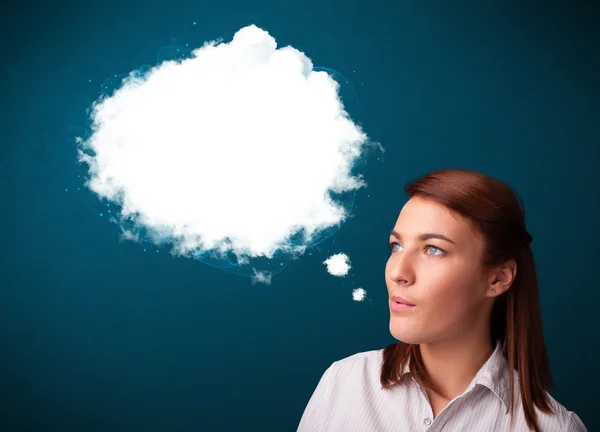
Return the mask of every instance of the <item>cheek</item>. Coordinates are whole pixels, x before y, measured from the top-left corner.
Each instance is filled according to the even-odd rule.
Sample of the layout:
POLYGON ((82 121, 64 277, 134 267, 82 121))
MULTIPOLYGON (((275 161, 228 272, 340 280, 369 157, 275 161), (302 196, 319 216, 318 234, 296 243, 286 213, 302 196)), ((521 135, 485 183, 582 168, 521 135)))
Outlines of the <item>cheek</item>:
POLYGON ((473 299, 474 276, 470 268, 466 268, 461 265, 448 263, 449 265, 432 266, 420 275, 420 285, 423 289, 424 303, 425 309, 430 312, 447 316, 459 315, 464 311, 470 309, 470 304, 473 299))

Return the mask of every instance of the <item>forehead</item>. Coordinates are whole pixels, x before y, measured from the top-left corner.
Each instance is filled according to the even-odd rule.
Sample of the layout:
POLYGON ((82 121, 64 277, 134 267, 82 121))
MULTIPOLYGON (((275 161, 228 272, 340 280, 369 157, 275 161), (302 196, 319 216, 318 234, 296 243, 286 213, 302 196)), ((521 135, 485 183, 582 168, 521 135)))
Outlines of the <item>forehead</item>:
POLYGON ((451 238, 455 238, 460 236, 473 234, 473 230, 467 219, 455 212, 434 201, 418 197, 412 197, 403 207, 396 222, 394 229, 399 232, 409 236, 416 235, 422 233, 434 233, 446 235, 451 238))

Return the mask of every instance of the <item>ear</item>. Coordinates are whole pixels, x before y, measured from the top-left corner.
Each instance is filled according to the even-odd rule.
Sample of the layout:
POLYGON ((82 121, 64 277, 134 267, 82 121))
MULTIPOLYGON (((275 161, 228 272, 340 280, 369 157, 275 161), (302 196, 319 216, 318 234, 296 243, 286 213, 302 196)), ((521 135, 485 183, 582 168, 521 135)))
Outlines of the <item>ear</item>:
POLYGON ((517 266, 515 259, 511 259, 492 270, 487 291, 489 296, 493 297, 501 295, 510 288, 516 276, 517 266), (491 293, 493 289, 496 293, 491 293))

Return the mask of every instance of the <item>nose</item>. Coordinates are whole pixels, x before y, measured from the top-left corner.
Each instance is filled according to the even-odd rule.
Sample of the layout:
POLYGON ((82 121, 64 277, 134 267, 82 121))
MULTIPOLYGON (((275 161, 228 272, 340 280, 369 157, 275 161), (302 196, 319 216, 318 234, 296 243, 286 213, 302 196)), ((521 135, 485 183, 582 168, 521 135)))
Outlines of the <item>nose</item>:
POLYGON ((388 278, 398 284, 409 285, 414 284, 415 274, 414 267, 411 256, 405 252, 399 252, 391 255, 388 261, 387 270, 388 278))

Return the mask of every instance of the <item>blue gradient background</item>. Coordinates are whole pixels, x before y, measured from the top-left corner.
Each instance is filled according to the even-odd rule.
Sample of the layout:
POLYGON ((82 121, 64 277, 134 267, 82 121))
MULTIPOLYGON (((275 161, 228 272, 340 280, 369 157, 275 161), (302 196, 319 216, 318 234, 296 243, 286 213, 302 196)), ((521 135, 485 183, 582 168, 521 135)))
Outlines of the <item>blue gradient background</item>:
POLYGON ((381 348, 394 341, 388 330, 389 316, 384 278, 388 234, 405 200, 401 187, 410 179, 439 167, 465 167, 495 176, 515 186, 524 199, 538 267, 545 332, 556 388, 550 392, 569 409, 578 413, 591 431, 600 429, 593 402, 597 401, 598 325, 599 150, 600 124, 599 98, 598 9, 591 2, 327 1, 282 2, 114 1, 11 2, 3 6, 1 29, 4 47, 0 69, 0 183, 2 210, 0 293, 0 431, 293 431, 323 371, 334 361, 361 351, 381 348), (175 38, 194 47, 219 37, 229 40, 238 28, 254 23, 270 32, 281 46, 290 44, 306 53, 316 65, 338 70, 354 83, 365 113, 366 131, 386 148, 385 162, 370 162, 364 173, 368 186, 356 196, 354 217, 316 253, 293 263, 269 285, 250 285, 250 281, 186 259, 174 259, 165 253, 147 253, 134 243, 118 243, 118 230, 64 190, 78 186, 74 147, 65 140, 74 116, 94 100, 104 79, 156 61, 157 50, 175 38), (346 252, 353 262, 352 276, 345 281, 328 275, 321 261, 330 253, 346 252), (351 289, 365 287, 371 301, 363 304, 352 301, 351 289))

